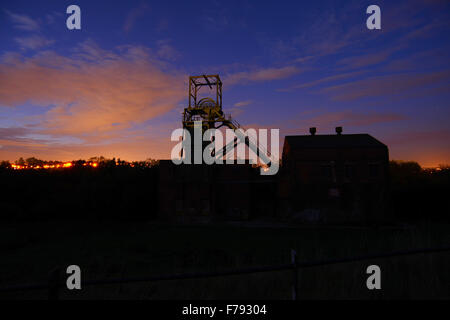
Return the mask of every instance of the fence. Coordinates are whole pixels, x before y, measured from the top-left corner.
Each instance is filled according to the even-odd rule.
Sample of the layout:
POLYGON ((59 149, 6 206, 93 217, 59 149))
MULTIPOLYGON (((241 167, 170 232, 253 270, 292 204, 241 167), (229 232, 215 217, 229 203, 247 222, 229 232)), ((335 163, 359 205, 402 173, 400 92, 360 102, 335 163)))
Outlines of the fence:
MULTIPOLYGON (((363 256, 347 258, 323 260, 304 262, 298 262, 295 250, 291 250, 291 263, 285 264, 255 267, 245 268, 234 270, 215 272, 191 273, 164 275, 145 277, 136 277, 86 281, 82 282, 82 286, 131 283, 144 282, 151 282, 171 280, 178 280, 204 278, 219 277, 279 271, 293 270, 292 299, 296 301, 299 284, 298 283, 298 273, 299 269, 330 265, 353 262, 376 259, 403 256, 408 255, 444 252, 450 252, 450 246, 445 247, 419 249, 363 256)), ((56 301, 59 297, 59 289, 66 284, 61 282, 59 269, 54 269, 50 274, 47 283, 26 284, 0 287, 0 292, 28 291, 29 290, 48 290, 48 299, 56 301)))

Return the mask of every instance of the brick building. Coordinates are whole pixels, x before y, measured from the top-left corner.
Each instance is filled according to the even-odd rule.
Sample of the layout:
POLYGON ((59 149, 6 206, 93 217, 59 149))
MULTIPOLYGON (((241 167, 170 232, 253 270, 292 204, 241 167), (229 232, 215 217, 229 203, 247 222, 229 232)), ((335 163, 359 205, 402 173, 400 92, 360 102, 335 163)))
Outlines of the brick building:
POLYGON ((317 135, 315 128, 310 128, 310 135, 286 136, 283 148, 282 161, 282 169, 279 179, 279 195, 283 210, 293 214, 297 213, 300 219, 326 221, 378 221, 384 219, 386 198, 386 189, 388 185, 388 172, 389 158, 387 146, 368 134, 342 134, 342 127, 336 127, 336 134, 328 135, 317 135))
POLYGON ((387 146, 368 134, 342 134, 342 128, 338 127, 334 135, 315 135, 315 128, 310 129, 311 135, 286 136, 283 148, 281 170, 276 176, 261 176, 258 168, 249 164, 217 165, 175 165, 169 160, 161 161, 159 166, 158 195, 159 216, 166 219, 182 221, 222 219, 251 219, 265 217, 327 223, 380 221, 385 218, 386 193, 388 184, 388 165, 389 159, 387 146))

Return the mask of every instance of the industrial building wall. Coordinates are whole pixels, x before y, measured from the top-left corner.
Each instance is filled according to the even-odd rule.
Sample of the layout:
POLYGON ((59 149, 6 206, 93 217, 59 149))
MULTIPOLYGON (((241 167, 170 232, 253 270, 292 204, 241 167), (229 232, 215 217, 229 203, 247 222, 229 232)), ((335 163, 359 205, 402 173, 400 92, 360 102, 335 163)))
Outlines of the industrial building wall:
POLYGON ((277 182, 274 178, 269 178, 260 175, 259 168, 255 168, 248 164, 238 165, 175 165, 169 161, 162 161, 160 165, 158 182, 159 204, 159 217, 165 219, 173 219, 191 217, 208 217, 212 219, 235 219, 244 220, 264 216, 275 216, 276 212, 277 194, 276 188, 277 182))

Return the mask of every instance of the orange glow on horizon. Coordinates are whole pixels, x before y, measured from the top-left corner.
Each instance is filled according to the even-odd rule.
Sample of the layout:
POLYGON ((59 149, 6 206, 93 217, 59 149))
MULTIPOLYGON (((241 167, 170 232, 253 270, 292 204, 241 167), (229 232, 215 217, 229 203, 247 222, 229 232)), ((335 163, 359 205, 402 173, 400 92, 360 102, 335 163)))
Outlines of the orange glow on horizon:
MULTIPOLYGON (((37 165, 36 166, 22 165, 11 164, 12 169, 17 170, 21 170, 42 169, 54 169, 65 168, 69 168, 73 167, 73 163, 71 162, 64 162, 66 163, 58 164, 51 164, 53 165, 46 164, 41 166, 37 165)), ((83 163, 84 166, 90 166, 95 168, 98 167, 98 163, 94 162, 83 163)))

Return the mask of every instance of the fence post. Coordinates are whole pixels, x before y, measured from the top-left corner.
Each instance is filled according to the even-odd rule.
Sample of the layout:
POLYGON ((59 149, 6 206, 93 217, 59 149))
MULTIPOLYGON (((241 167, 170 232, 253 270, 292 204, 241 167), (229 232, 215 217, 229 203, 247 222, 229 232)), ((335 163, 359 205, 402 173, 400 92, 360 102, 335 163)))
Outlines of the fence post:
POLYGON ((61 268, 57 267, 50 271, 48 278, 48 300, 58 300, 59 298, 59 294, 60 274, 60 269, 61 268))
POLYGON ((292 295, 292 300, 297 300, 298 280, 297 260, 297 255, 295 250, 293 249, 291 249, 291 262, 293 266, 293 276, 292 295))

